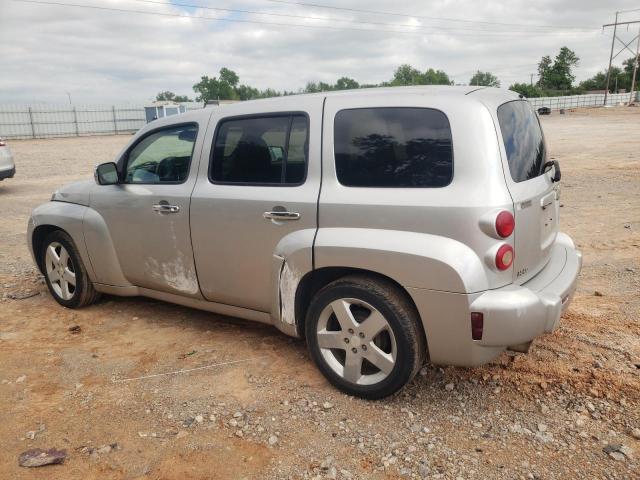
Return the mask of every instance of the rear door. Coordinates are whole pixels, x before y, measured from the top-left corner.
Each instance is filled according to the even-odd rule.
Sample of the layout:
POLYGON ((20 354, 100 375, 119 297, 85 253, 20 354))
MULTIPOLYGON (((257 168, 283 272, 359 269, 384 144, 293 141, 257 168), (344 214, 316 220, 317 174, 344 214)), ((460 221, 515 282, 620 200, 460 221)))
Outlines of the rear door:
POLYGON ((528 280, 541 270, 549 259, 551 248, 555 240, 558 229, 559 211, 559 193, 558 184, 552 182, 554 167, 545 171, 545 165, 547 161, 547 151, 544 137, 539 120, 529 103, 525 100, 515 100, 500 105, 497 110, 497 116, 500 129, 506 181, 514 203, 515 219, 515 233, 514 282, 520 284, 528 280))
MULTIPOLYGON (((238 107, 235 112, 244 108, 247 114, 225 115, 224 108, 213 117, 212 126, 217 122, 214 135, 208 134, 200 174, 192 196, 191 209, 191 228, 195 260, 202 294, 209 301, 266 312, 271 312, 274 297, 271 288, 275 247, 287 236, 302 230, 316 231, 317 225, 317 203, 320 186, 320 141, 322 114, 322 97, 300 98, 294 110, 272 109, 257 113, 251 113, 251 105, 238 107)), ((307 263, 311 264, 311 247, 307 263)))

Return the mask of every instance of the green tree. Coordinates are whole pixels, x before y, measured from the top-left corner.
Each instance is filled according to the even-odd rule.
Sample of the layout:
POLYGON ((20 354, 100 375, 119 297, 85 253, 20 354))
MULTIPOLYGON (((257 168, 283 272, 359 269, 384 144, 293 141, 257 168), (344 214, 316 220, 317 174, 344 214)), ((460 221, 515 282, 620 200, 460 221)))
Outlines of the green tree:
POLYGON ((451 81, 448 75, 444 71, 440 70, 435 70, 431 68, 423 73, 423 85, 453 85, 453 81, 451 81))
POLYGON ((578 87, 584 90, 604 90, 606 87, 606 82, 607 72, 606 71, 602 72, 598 72, 597 74, 590 78, 581 82, 578 87))
POLYGON ((544 87, 544 81, 548 76, 552 66, 552 61, 549 55, 543 56, 537 67, 538 73, 538 77, 539 79, 537 83, 539 87, 544 87))
POLYGON ((156 101, 173 101, 175 97, 174 93, 170 91, 162 91, 164 92, 159 92, 156 96, 156 101))
POLYGON ((258 98, 267 98, 278 97, 283 95, 287 95, 287 92, 282 93, 270 88, 265 89, 259 92, 258 98))
POLYGON ((341 90, 356 89, 360 88, 360 87, 359 83, 355 80, 348 77, 341 77, 336 81, 335 88, 337 90, 341 90))
POLYGON ((239 77, 234 71, 230 70, 223 66, 219 72, 220 78, 220 82, 223 82, 235 88, 239 82, 239 77))
POLYGON ((193 90, 197 93, 196 101, 207 102, 211 100, 234 100, 239 99, 239 95, 236 89, 239 81, 238 74, 224 67, 219 70, 219 78, 214 77, 202 76, 201 81, 193 86, 193 90))
MULTIPOLYGON (((610 93, 615 93, 616 89, 620 90, 630 88, 630 83, 631 76, 626 73, 625 71, 618 67, 612 66, 611 68, 609 84, 609 89, 610 93)), ((589 79, 583 81, 579 84, 579 88, 586 90, 605 90, 607 81, 607 70, 598 73, 589 79)))
POLYGON ((567 47, 562 47, 552 63, 549 56, 544 56, 538 66, 538 71, 540 78, 538 85, 546 89, 559 90, 571 90, 574 79, 573 70, 579 63, 579 59, 575 53, 567 47))
POLYGON ((500 81, 496 76, 489 72, 482 72, 478 70, 469 81, 469 85, 483 86, 494 87, 500 87, 500 81))
POLYGON ((314 93, 330 91, 335 90, 335 86, 329 84, 325 82, 308 82, 305 87, 302 91, 302 93, 314 93))
POLYGON ((181 102, 190 102, 191 100, 185 95, 177 95, 170 91, 166 91, 160 92, 156 95, 156 101, 171 101, 180 103, 181 102))
POLYGON ((235 88, 235 92, 239 100, 248 100, 258 98, 260 98, 260 94, 259 90, 253 87, 245 85, 240 85, 235 88))
MULTIPOLYGON (((634 60, 633 57, 624 61, 623 62, 623 68, 612 66, 611 69, 609 83, 609 89, 610 93, 616 93, 616 87, 618 91, 623 90, 630 91, 632 80, 634 60)), ((606 89, 607 69, 598 73, 592 77, 579 83, 579 88, 583 90, 602 90, 606 89)))
POLYGON ((403 64, 394 71, 393 79, 384 85, 393 86, 424 85, 450 85, 453 83, 445 72, 441 70, 436 70, 430 68, 424 72, 422 72, 408 64, 403 64))
POLYGON ((421 72, 417 69, 408 64, 403 64, 398 67, 394 72, 393 79, 389 82, 391 86, 396 86, 417 85, 421 84, 421 72))
POLYGON ((626 73, 631 77, 633 74, 634 67, 636 58, 634 56, 623 61, 623 65, 625 73, 626 73))
POLYGON ((509 87, 509 91, 510 90, 514 91, 524 96, 524 97, 531 98, 544 96, 542 90, 537 86, 530 85, 529 83, 515 83, 509 87))

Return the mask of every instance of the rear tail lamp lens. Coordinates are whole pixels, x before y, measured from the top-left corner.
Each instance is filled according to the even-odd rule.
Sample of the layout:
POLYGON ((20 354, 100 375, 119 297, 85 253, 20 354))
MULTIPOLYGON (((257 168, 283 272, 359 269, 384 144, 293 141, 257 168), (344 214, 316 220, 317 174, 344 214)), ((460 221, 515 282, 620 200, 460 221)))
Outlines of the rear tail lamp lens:
POLYGON ((511 212, 507 211, 501 211, 496 218, 495 225, 496 231, 500 237, 505 238, 509 237, 513 233, 515 226, 515 221, 513 216, 511 212))
POLYGON ((500 246, 497 252, 495 261, 496 267, 500 270, 505 270, 509 268, 513 263, 514 255, 513 248, 509 245, 505 244, 500 246))
POLYGON ((472 340, 481 340, 483 333, 483 313, 479 312, 471 312, 471 324, 472 340))

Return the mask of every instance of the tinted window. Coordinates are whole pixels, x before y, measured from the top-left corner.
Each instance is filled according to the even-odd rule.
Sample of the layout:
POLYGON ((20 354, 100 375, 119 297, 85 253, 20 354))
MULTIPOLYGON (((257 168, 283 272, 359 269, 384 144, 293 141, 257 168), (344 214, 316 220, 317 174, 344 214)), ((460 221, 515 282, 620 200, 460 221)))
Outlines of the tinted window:
POLYGON ((215 142, 211 179, 218 182, 264 184, 298 184, 304 181, 306 171, 308 127, 306 117, 301 115, 283 115, 285 116, 256 117, 223 121, 219 127, 215 142))
POLYGON ((178 127, 169 128, 157 131, 146 136, 129 151, 125 179, 125 183, 142 183, 146 184, 165 183, 180 183, 185 181, 187 177, 197 134, 197 125, 187 125, 178 127))
POLYGON ((433 109, 417 108, 365 108, 339 111, 336 116, 334 127, 335 157, 338 180, 344 185, 362 187, 443 187, 451 182, 453 170, 451 131, 448 120, 442 112, 433 109))
POLYGON ((501 105, 497 111, 511 176, 515 182, 521 182, 541 175, 546 161, 546 151, 544 139, 538 119, 530 105, 527 101, 513 101, 501 105))

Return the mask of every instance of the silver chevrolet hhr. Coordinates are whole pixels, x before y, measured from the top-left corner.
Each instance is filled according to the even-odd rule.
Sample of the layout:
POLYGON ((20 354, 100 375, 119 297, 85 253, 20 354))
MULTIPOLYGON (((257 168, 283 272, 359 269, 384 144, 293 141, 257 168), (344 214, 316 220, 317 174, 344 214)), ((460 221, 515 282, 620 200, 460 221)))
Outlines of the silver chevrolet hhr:
POLYGON ((391 395, 412 379, 427 357, 434 364, 473 366, 488 362, 507 349, 526 352, 535 337, 555 329, 574 292, 582 258, 569 237, 558 230, 560 168, 557 161, 549 161, 539 120, 527 101, 507 90, 472 87, 409 87, 300 95, 226 105, 153 121, 138 132, 115 160, 96 167, 95 180, 72 184, 54 192, 51 201, 35 209, 28 224, 28 240, 34 258, 57 302, 69 309, 89 305, 102 293, 123 296, 144 296, 209 311, 271 324, 290 336, 305 337, 312 359, 331 383, 350 394, 372 399, 391 395))

